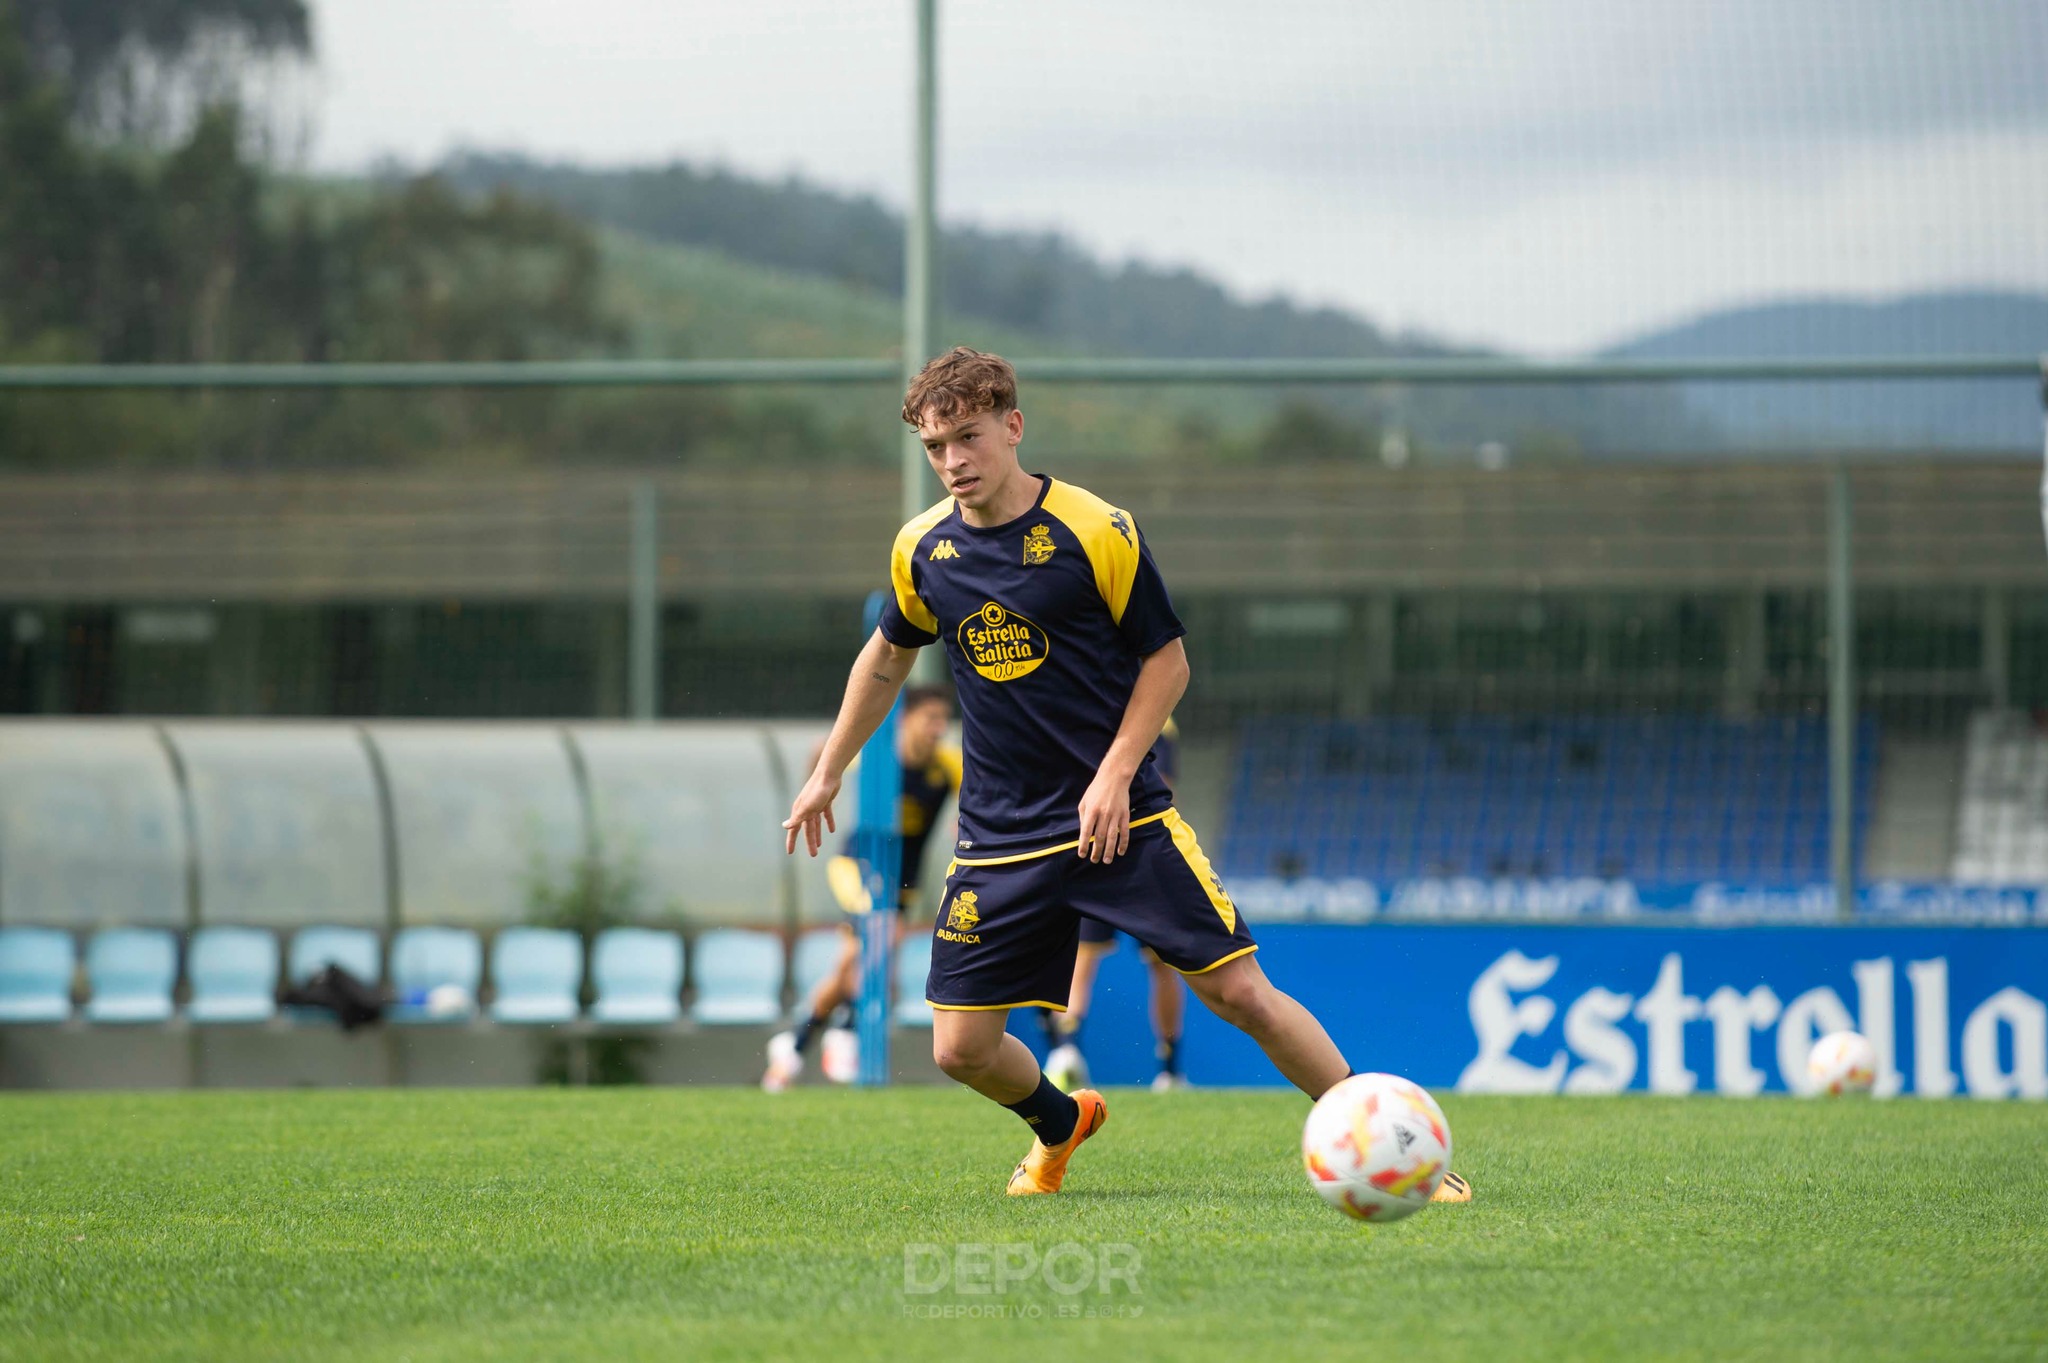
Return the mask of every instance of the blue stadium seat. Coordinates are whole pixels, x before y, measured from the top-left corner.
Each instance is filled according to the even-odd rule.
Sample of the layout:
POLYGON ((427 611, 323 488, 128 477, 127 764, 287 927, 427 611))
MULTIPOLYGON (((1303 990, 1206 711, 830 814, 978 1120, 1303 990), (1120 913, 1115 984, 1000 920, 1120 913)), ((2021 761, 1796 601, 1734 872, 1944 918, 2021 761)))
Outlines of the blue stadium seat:
MULTIPOLYGON (((1267 718, 1246 724, 1218 860, 1226 876, 1361 876, 1388 881, 1414 876, 1625 876, 1642 882, 1764 876, 1781 883, 1811 883, 1827 879, 1828 784, 1825 725, 1807 718, 1731 721, 1709 716, 1485 717, 1332 721, 1267 718)), ((1874 720, 1860 722, 1857 772, 1859 842, 1869 823, 1881 735, 1874 720)))
POLYGON ((897 1001, 891 1017, 897 1026, 931 1027, 933 1011, 924 996, 932 957, 933 941, 930 931, 912 930, 902 941, 896 953, 894 968, 897 1001))
POLYGON ((794 1011, 800 1018, 818 984, 836 964, 845 935, 838 927, 822 927, 808 930, 797 938, 794 954, 793 976, 795 992, 794 1011))
POLYGON ((381 983, 383 977, 380 946, 377 934, 369 928, 333 926, 314 926, 298 930, 291 940, 287 963, 288 980, 295 984, 303 983, 330 964, 338 965, 365 983, 374 986, 381 983))
POLYGON ((785 970, 783 942, 773 934, 741 929, 715 929, 699 935, 692 954, 697 995, 690 1014, 697 1022, 709 1024, 767 1023, 777 1020, 782 1014, 781 992, 785 970))
POLYGON ((440 927, 417 927, 401 930, 393 940, 391 955, 392 984, 398 1000, 388 1014, 391 1021, 410 1024, 466 1021, 473 1016, 482 973, 482 947, 477 934, 469 930, 440 927), (428 1000, 435 992, 451 986, 467 997, 468 1007, 437 1008, 428 1000))
POLYGON ((595 1022, 618 1025, 661 1025, 676 1022, 681 1016, 680 996, 684 980, 684 951, 681 937, 677 933, 622 926, 600 933, 593 948, 592 974, 597 996, 590 1013, 595 1022))
POLYGON ((69 933, 48 929, 16 927, 0 929, 0 1023, 50 1023, 67 1021, 72 1013, 71 988, 76 965, 76 946, 69 933))
POLYGON ((519 927, 502 930, 493 941, 491 974, 495 991, 490 1015, 501 1023, 548 1024, 574 1021, 580 1014, 579 996, 583 972, 583 942, 576 933, 558 929, 519 927))
POLYGON ((191 994, 186 1011, 189 1019, 197 1023, 261 1023, 276 1015, 275 995, 278 981, 279 949, 275 935, 265 930, 228 927, 209 927, 196 930, 189 943, 187 965, 191 994))
POLYGON ((169 1021, 174 1014, 173 991, 177 976, 177 949, 174 934, 162 929, 107 929, 96 934, 88 945, 85 964, 90 994, 84 1010, 87 1020, 105 1023, 148 1023, 169 1021))

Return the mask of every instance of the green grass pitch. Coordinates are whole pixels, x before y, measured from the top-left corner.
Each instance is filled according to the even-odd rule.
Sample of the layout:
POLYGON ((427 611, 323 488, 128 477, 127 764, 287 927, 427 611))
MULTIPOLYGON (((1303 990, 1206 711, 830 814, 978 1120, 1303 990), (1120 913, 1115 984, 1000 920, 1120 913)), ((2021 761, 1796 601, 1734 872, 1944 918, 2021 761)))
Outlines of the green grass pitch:
MULTIPOLYGON (((1304 1183, 1295 1149, 1306 1102, 1283 1092, 1112 1093, 1110 1125, 1078 1158, 1061 1197, 1011 1200, 999 1193, 1026 1134, 1014 1119, 963 1091, 616 1090, 47 1096, 0 1097, 0 1358, 490 1358, 1173 1359, 2038 1358, 2048 1354, 2048 1105, 1447 1097, 1458 1157, 1480 1200, 1369 1228, 1327 1210, 1304 1183), (905 1245, 937 1245, 955 1266, 960 1244, 1016 1270, 1064 1243, 1054 1277, 1073 1284, 1105 1245, 1130 1277, 1070 1295, 1036 1275, 1002 1293, 905 1292, 905 1245)), ((938 1257, 913 1250, 915 1286, 935 1278, 938 1257)))

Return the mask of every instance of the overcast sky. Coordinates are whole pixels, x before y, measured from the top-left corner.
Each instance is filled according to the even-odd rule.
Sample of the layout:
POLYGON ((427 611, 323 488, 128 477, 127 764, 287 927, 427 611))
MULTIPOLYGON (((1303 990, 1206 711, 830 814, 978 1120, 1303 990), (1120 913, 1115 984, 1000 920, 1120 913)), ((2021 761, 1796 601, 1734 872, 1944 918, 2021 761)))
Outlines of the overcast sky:
MULTIPOLYGON (((1596 348, 1713 307, 1797 294, 1884 295, 1959 284, 2048 291, 2048 0, 1239 0, 941 0, 941 216, 991 227, 1054 228, 1102 256, 1193 266, 1243 294, 1339 304, 1395 328, 1555 355, 1596 348)), ((463 146, 620 166, 680 158, 905 200, 909 177, 911 0, 317 0, 316 163, 356 169, 386 155, 421 164, 463 146)))

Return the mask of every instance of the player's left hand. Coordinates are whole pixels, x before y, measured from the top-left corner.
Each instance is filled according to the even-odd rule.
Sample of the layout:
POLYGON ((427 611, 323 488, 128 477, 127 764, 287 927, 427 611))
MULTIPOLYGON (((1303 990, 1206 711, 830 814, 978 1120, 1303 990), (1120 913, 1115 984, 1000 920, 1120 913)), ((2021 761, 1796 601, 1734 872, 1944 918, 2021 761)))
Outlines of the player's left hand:
POLYGON ((1080 827, 1078 855, 1091 861, 1107 864, 1128 850, 1130 826, 1130 781, 1105 768, 1098 771, 1079 805, 1080 827))

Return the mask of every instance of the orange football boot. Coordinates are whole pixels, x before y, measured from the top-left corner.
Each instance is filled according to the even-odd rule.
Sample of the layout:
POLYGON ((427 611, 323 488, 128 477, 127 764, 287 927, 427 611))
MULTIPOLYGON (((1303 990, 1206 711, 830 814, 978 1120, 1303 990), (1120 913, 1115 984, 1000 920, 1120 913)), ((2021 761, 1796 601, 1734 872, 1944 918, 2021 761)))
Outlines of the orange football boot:
POLYGON ((1463 1177, 1453 1172, 1447 1172, 1430 1200, 1439 1203, 1469 1203, 1473 1196, 1471 1186, 1463 1177))
POLYGON ((1058 1146, 1050 1147, 1035 1139, 1032 1148, 1014 1170, 1006 1190, 1008 1195, 1027 1195, 1056 1193, 1060 1190, 1070 1157, 1084 1141, 1102 1128, 1107 1118, 1106 1102, 1098 1091, 1084 1088, 1071 1094, 1079 1107, 1079 1115, 1072 1135, 1058 1146))

